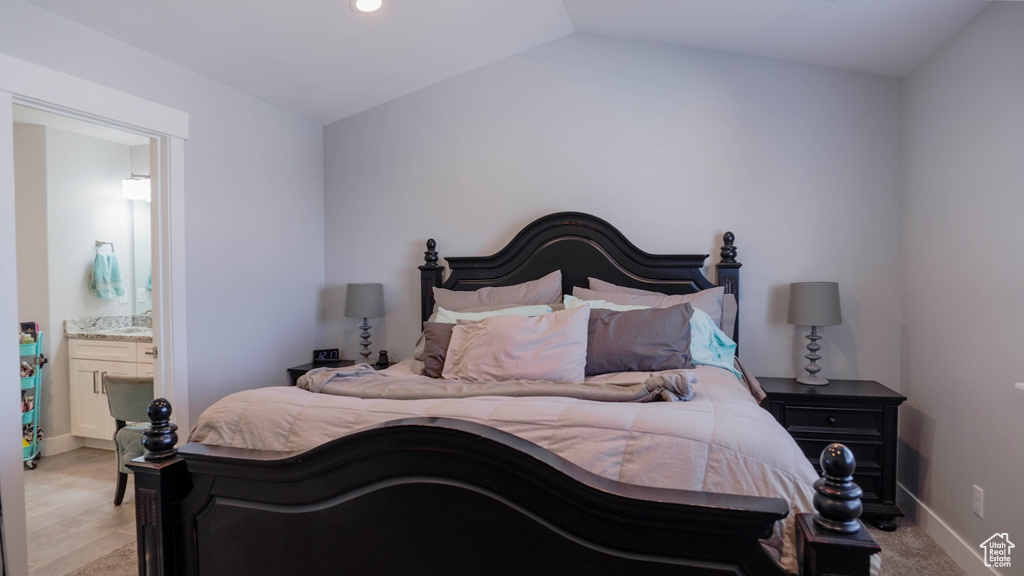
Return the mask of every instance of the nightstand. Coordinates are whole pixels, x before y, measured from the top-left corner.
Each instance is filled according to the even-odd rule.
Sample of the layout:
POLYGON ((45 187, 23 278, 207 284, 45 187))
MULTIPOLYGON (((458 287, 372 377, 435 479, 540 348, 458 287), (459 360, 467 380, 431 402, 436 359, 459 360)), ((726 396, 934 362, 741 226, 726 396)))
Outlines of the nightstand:
POLYGON ((322 367, 335 368, 351 366, 356 362, 352 360, 336 360, 330 361, 314 362, 286 369, 290 378, 290 385, 295 386, 299 377, 312 369, 322 367))
POLYGON ((854 482, 863 489, 864 517, 883 530, 895 530, 893 519, 903 514, 896 504, 896 474, 898 431, 898 407, 906 398, 877 382, 862 380, 831 380, 827 386, 811 386, 797 383, 795 379, 763 377, 758 379, 767 396, 762 404, 791 435, 820 474, 819 458, 823 449, 832 442, 840 442, 852 450, 856 459, 854 482))

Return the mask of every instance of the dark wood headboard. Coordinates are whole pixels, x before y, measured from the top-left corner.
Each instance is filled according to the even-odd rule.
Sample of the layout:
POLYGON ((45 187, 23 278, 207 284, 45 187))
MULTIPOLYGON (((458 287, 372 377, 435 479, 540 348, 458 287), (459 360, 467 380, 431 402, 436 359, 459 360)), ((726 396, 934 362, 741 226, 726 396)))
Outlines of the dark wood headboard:
MULTIPOLYGON (((650 254, 639 249, 609 223, 595 216, 577 212, 561 212, 542 217, 527 225, 500 251, 490 256, 474 257, 445 257, 451 272, 444 280, 444 266, 440 264, 435 240, 428 240, 421 272, 421 320, 425 322, 434 311, 433 287, 455 290, 473 290, 488 286, 506 286, 537 279, 556 270, 562 270, 563 293, 571 294, 574 286, 587 288, 589 276, 619 285, 669 294, 686 294, 717 286, 701 272, 708 254, 662 255, 650 254)), ((733 233, 725 232, 720 263, 716 265, 718 285, 724 285, 727 293, 735 295, 738 301, 740 264, 737 260, 733 233)), ((733 335, 738 338, 738 312, 733 335)))

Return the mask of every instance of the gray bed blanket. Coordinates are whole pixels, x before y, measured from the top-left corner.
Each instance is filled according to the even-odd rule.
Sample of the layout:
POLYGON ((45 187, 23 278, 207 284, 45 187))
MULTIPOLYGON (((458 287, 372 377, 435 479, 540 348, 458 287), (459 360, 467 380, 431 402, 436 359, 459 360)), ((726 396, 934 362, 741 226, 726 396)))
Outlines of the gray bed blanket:
POLYGON ((553 396, 605 402, 647 402, 658 399, 669 401, 686 401, 693 397, 692 384, 696 383, 696 377, 688 371, 667 372, 650 375, 644 381, 628 383, 594 382, 572 383, 540 381, 517 381, 479 382, 437 379, 409 372, 391 371, 378 372, 367 364, 343 368, 319 368, 309 371, 298 379, 298 387, 312 392, 369 399, 411 400, 489 396, 520 397, 538 397, 553 396))

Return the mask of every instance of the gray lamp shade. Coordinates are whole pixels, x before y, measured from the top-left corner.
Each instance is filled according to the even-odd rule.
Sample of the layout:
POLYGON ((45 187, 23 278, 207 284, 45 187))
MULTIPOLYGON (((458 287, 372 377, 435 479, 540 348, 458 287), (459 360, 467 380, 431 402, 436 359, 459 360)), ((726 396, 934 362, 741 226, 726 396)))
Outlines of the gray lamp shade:
POLYGON ((803 326, 825 326, 838 325, 842 323, 838 284, 834 282, 804 282, 790 284, 790 294, 788 324, 803 326))
POLYGON ((347 288, 345 316, 352 318, 374 318, 383 317, 385 313, 384 309, 383 286, 379 283, 349 283, 347 288))

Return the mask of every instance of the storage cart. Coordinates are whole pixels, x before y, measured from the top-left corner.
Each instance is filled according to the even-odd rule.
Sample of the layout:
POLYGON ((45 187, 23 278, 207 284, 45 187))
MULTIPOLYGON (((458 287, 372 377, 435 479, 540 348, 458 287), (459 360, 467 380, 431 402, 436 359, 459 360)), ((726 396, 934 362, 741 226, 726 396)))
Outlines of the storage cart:
POLYGON ((41 438, 41 432, 39 428, 42 372, 43 365, 46 361, 43 355, 43 334, 40 330, 34 336, 35 341, 31 343, 20 344, 21 368, 22 372, 21 386, 23 436, 23 455, 25 467, 29 469, 35 469, 40 457, 39 442, 41 438))

